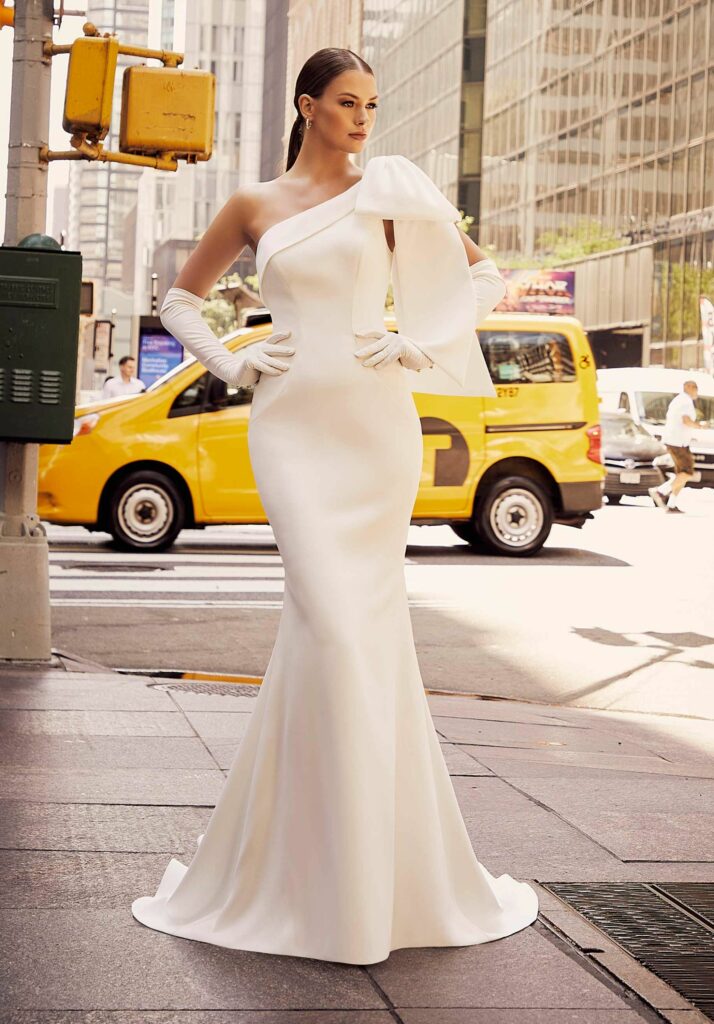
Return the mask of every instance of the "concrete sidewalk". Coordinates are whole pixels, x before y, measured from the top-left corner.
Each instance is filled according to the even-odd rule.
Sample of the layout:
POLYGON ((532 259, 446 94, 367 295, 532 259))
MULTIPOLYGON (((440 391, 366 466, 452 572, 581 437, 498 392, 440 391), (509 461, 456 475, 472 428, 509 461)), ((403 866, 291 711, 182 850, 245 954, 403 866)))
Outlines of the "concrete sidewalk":
POLYGON ((432 694, 428 700, 475 850, 488 870, 538 882, 542 913, 535 926, 502 941, 480 946, 396 950, 383 963, 363 967, 221 949, 150 931, 131 918, 130 904, 136 896, 153 892, 169 857, 189 858, 206 823, 253 706, 257 688, 130 676, 56 655, 51 667, 0 667, 1 793, 0 806, 1 1022, 121 1024, 390 1024, 636 1024, 639 1020, 698 1024, 707 1018, 542 885, 559 882, 714 882, 714 764, 711 757, 711 722, 686 718, 586 710, 432 694))

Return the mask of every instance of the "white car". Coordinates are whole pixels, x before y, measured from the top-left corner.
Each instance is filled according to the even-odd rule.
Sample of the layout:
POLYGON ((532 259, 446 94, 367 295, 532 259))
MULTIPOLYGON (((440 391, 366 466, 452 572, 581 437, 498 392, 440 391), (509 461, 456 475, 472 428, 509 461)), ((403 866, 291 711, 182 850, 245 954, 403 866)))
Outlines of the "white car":
MULTIPOLYGON (((601 408, 605 411, 625 410, 657 440, 661 440, 668 405, 674 396, 681 392, 685 380, 696 380, 700 392, 696 402, 697 419, 707 424, 707 428, 693 431, 691 449, 695 459, 695 466, 699 479, 694 481, 695 486, 714 486, 714 378, 707 372, 655 367, 600 368, 597 372, 597 385, 601 408)), ((657 464, 666 469, 671 467, 671 458, 668 454, 657 459, 657 464)))

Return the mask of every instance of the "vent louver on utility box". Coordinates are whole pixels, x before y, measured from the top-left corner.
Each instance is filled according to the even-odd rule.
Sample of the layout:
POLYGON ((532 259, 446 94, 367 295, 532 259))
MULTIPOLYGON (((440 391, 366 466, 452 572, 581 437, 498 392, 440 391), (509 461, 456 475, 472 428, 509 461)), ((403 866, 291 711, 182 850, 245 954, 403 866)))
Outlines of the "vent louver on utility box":
POLYGON ((79 252, 18 247, 0 247, 0 439, 27 442, 70 443, 73 431, 78 342, 82 260, 79 252))

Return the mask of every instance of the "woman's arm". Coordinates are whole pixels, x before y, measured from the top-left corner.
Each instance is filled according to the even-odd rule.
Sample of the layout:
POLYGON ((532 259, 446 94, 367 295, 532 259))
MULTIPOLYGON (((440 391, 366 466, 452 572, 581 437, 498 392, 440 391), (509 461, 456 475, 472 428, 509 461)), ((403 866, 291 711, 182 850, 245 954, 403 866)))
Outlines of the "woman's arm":
POLYGON ((247 192, 238 189, 228 200, 206 230, 179 273, 173 285, 204 298, 220 278, 234 262, 251 240, 244 226, 251 221, 253 210, 253 199, 247 192))
POLYGON ((476 303, 475 327, 477 328, 481 323, 503 299, 507 291, 505 282, 493 259, 484 255, 481 259, 469 265, 469 270, 472 281, 476 303))
POLYGON ((262 373, 276 375, 288 369, 288 364, 275 357, 291 355, 295 350, 274 342, 287 337, 290 332, 274 333, 248 354, 240 355, 230 352, 218 339, 201 315, 204 298, 219 278, 232 264, 249 241, 245 226, 252 211, 250 198, 238 190, 227 202, 209 226, 166 295, 159 314, 162 324, 172 335, 214 375, 234 386, 253 387, 262 373))
MULTIPOLYGON (((457 231, 467 254, 469 265, 473 266, 477 262, 489 258, 485 252, 462 230, 455 225, 457 231)), ((383 220, 385 235, 389 249, 393 252, 395 244, 394 229, 394 224, 393 220, 387 220, 383 220)))
POLYGON ((488 258, 487 254, 462 230, 456 227, 467 254, 469 265, 472 266, 476 263, 488 258))

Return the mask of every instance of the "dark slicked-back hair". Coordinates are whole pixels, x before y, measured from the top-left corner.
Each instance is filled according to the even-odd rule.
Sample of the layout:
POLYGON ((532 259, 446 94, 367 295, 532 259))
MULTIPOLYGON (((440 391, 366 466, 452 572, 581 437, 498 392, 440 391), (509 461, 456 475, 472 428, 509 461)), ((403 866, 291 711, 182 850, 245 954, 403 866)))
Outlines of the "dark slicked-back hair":
POLYGON ((300 95, 306 94, 314 98, 320 97, 329 83, 340 74, 349 70, 360 70, 373 75, 372 69, 360 56, 348 49, 328 47, 318 50, 309 57, 302 67, 296 80, 293 102, 297 113, 290 135, 285 171, 289 170, 295 161, 301 147, 305 122, 299 108, 298 99, 300 95))

